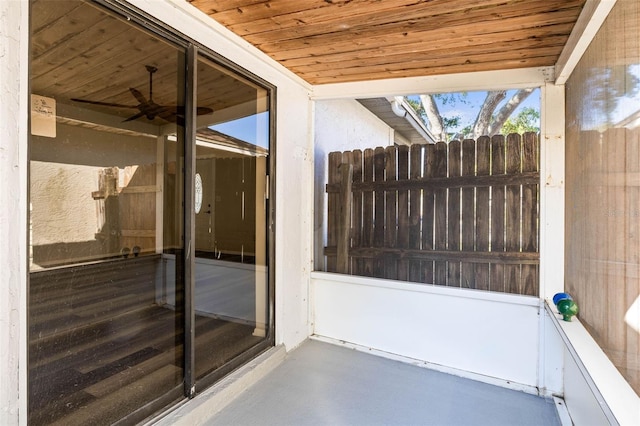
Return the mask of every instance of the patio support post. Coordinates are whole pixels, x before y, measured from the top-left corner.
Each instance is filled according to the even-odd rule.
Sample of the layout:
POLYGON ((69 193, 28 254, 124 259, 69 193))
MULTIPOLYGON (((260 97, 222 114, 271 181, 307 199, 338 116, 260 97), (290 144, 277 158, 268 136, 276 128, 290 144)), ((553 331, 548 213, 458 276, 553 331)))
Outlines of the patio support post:
POLYGON ((565 181, 565 86, 551 83, 547 83, 541 87, 541 117, 540 190, 540 298, 551 298, 555 293, 564 291, 564 243, 565 181))
POLYGON ((27 278, 28 250, 27 246, 28 224, 27 154, 29 89, 28 59, 29 21, 29 3, 25 1, 1 1, 0 6, 0 100, 0 134, 0 181, 2 185, 0 192, 0 256, 1 261, 0 280, 2 291, 0 295, 0 340, 4 348, 0 353, 0 373, 3 383, 0 387, 0 424, 27 424, 27 344, 25 344, 27 333, 27 278))
POLYGON ((547 83, 541 87, 540 186, 540 295, 541 300, 539 322, 538 388, 545 394, 562 394, 564 386, 564 361, 561 341, 553 331, 545 314, 544 299, 551 299, 555 293, 563 291, 564 287, 564 225, 565 149, 565 95, 564 86, 547 83))

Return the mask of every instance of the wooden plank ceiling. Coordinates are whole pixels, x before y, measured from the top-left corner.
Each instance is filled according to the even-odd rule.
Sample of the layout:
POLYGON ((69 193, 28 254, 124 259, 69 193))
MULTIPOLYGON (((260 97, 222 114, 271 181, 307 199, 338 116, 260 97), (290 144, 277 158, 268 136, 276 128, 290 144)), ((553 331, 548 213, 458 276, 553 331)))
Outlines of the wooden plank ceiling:
POLYGON ((196 7, 273 58, 311 84, 333 83, 545 66, 555 65, 586 0, 186 0, 196 7))

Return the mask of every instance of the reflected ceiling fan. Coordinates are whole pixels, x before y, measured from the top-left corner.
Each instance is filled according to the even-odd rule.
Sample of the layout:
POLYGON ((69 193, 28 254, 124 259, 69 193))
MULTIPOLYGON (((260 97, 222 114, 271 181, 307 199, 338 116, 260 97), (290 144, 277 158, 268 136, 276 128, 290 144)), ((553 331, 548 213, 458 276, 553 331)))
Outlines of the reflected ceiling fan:
MULTIPOLYGON (((138 102, 138 105, 129 105, 72 98, 71 101, 103 106, 119 108, 137 109, 139 112, 122 121, 125 122, 132 121, 145 117, 149 120, 153 120, 157 117, 161 118, 166 121, 175 123, 184 126, 185 110, 184 106, 168 105, 161 105, 154 102, 153 97, 153 74, 159 69, 150 65, 145 65, 149 75, 149 97, 148 99, 138 90, 134 88, 128 88, 131 93, 138 102)), ((204 115, 213 113, 213 109, 206 107, 197 107, 197 115, 204 115)))

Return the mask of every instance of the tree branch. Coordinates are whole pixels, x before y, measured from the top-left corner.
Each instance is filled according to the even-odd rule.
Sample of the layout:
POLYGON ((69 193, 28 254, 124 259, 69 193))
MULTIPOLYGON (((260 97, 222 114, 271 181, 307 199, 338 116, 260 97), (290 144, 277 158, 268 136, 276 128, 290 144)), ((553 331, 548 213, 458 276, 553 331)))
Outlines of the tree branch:
POLYGON ((430 129, 432 133, 435 137, 441 141, 446 141, 446 133, 444 127, 444 123, 435 100, 432 95, 420 95, 420 99, 424 109, 425 113, 430 125, 430 129))
POLYGON ((488 136, 493 136, 499 132, 506 121, 512 114, 519 104, 525 100, 535 89, 520 89, 511 98, 498 112, 491 123, 488 127, 487 132, 488 136))
POLYGON ((497 106, 506 96, 506 90, 501 90, 499 91, 489 91, 475 121, 473 128, 473 139, 477 139, 481 136, 489 134, 489 127, 493 113, 497 107, 497 106))

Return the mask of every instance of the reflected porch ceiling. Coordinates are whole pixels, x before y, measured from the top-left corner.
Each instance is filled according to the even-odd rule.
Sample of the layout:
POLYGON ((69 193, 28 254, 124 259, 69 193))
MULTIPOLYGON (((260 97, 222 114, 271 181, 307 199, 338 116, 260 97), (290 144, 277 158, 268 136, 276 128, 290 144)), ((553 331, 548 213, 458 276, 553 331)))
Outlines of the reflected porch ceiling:
POLYGON ((335 83, 536 67, 554 66, 587 0, 187 0, 193 5, 256 47, 311 84, 335 83))

